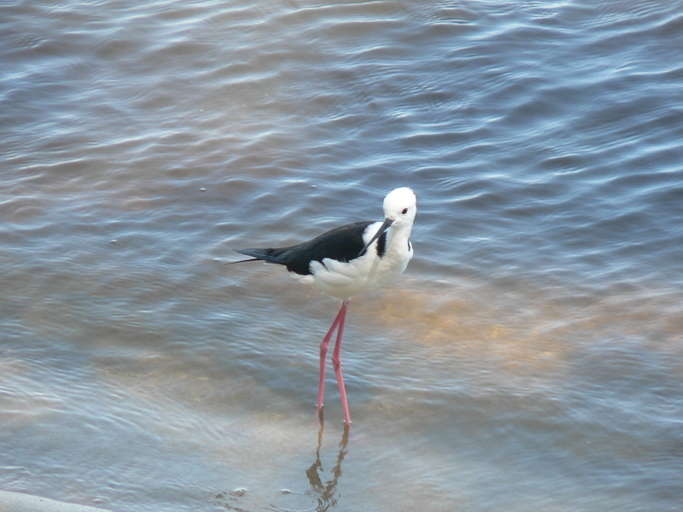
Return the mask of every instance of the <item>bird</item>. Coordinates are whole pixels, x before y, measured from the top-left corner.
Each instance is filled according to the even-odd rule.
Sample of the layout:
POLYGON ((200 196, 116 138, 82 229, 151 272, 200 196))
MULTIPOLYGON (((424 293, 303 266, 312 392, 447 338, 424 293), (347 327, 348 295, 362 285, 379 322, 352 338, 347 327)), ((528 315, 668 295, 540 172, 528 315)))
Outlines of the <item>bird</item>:
POLYGON ((250 258, 229 263, 240 263, 254 261, 283 265, 294 277, 320 291, 343 302, 341 307, 320 345, 320 361, 317 415, 321 423, 325 384, 326 360, 330 342, 336 330, 337 336, 332 357, 332 362, 340 393, 345 424, 350 425, 351 420, 341 365, 341 349, 348 307, 351 299, 361 294, 391 283, 403 273, 413 256, 413 249, 410 238, 417 211, 417 200, 414 191, 406 186, 392 190, 383 200, 384 221, 362 221, 344 225, 330 230, 308 241, 290 246, 275 248, 257 248, 233 249, 237 252, 250 258))

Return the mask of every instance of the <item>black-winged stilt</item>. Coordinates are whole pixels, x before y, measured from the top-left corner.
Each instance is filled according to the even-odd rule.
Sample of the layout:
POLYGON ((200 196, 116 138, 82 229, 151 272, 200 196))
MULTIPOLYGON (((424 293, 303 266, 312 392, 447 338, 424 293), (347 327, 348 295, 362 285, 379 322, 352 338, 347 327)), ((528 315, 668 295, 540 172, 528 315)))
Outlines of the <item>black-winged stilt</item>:
POLYGON ((362 221, 335 228, 309 241, 289 247, 260 249, 256 248, 234 250, 253 258, 234 262, 238 263, 261 260, 286 266, 287 270, 302 281, 331 296, 342 300, 342 306, 320 346, 320 370, 317 409, 321 421, 324 394, 326 359, 330 341, 336 329, 337 338, 333 353, 332 360, 339 387, 345 422, 351 423, 341 365, 341 347, 348 305, 352 297, 392 282, 402 274, 413 255, 412 246, 409 239, 417 210, 415 193, 409 188, 396 188, 386 196, 383 203, 385 222, 362 221))

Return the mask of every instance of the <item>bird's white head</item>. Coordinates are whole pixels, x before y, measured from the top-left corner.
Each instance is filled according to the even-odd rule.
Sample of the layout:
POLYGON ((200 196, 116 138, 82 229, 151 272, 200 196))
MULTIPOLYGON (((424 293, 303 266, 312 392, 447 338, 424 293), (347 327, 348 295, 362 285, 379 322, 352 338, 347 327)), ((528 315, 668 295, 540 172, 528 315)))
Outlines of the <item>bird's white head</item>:
POLYGON ((386 196, 383 203, 383 207, 386 219, 390 220, 392 225, 396 228, 404 226, 411 227, 415 219, 417 211, 417 200, 413 190, 407 187, 401 187, 393 190, 386 196))
POLYGON ((394 235, 399 233, 408 240, 417 212, 417 201, 414 192, 408 187, 396 188, 386 196, 383 203, 383 207, 385 215, 385 220, 375 234, 359 253, 359 256, 364 254, 372 243, 391 228, 394 235))

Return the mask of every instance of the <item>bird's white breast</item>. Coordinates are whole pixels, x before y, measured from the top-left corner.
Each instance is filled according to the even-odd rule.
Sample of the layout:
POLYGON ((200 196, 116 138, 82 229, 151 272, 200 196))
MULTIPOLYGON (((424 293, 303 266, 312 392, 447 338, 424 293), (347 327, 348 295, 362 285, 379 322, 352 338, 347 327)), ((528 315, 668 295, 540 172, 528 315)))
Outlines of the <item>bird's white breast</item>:
MULTIPOLYGON (((322 262, 314 261, 309 265, 312 275, 304 276, 302 280, 322 292, 334 297, 345 300, 390 283, 402 274, 413 254, 407 239, 403 240, 399 233, 388 232, 385 254, 381 258, 377 253, 376 242, 360 257, 347 262, 326 258, 322 262)), ((364 240, 370 240, 382 224, 378 222, 370 225, 364 234, 364 240)))

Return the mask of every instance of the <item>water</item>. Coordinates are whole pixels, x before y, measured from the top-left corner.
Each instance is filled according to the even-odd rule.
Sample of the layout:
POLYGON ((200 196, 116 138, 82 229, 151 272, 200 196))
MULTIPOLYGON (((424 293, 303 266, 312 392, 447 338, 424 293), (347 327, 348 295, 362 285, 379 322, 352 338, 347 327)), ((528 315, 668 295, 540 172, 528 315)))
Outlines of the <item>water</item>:
POLYGON ((683 472, 683 226, 683 125, 683 2, 518 2, 380 1, 335 3, 254 1, 49 2, 0 3, 0 122, 2 155, 0 197, 0 422, 0 488, 126 512, 235 510, 528 511, 680 510, 683 472), (381 219, 381 199, 394 186, 411 186, 418 194, 419 212, 413 238, 416 256, 395 286, 357 299, 351 305, 344 356, 353 428, 345 435, 336 385, 329 381, 324 431, 314 424, 318 343, 337 310, 335 302, 293 282, 279 267, 229 266, 233 247, 296 243, 344 222, 381 219))

